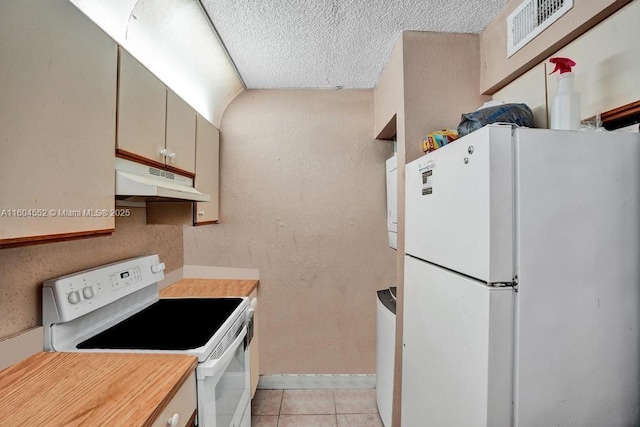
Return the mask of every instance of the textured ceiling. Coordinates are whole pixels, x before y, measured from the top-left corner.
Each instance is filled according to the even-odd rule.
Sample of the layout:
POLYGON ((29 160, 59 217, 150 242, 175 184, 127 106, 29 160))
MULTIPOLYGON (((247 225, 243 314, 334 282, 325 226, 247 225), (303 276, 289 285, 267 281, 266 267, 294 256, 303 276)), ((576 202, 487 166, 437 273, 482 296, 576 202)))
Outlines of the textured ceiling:
POLYGON ((507 0, 272 0, 201 0, 204 7, 248 88, 371 88, 375 86, 394 44, 403 30, 472 33, 480 33, 505 4, 507 0))

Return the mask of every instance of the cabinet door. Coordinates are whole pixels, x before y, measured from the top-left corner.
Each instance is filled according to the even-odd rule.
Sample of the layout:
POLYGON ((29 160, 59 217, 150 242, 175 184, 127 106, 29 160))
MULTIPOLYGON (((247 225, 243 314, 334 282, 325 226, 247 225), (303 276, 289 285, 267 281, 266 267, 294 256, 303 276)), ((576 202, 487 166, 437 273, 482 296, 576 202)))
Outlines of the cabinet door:
POLYGON ((3 151, 0 161, 0 220, 0 246, 108 233, 114 229, 114 217, 94 216, 90 210, 114 208, 114 157, 116 89, 117 81, 117 45, 74 6, 66 0, 22 0, 0 2, 0 139, 3 151))
POLYGON ((165 86, 148 70, 126 51, 120 47, 119 52, 119 86, 117 134, 117 148, 127 152, 159 163, 158 167, 164 164, 164 157, 161 152, 165 147, 166 90, 165 86))
POLYGON ((166 164, 192 173, 195 171, 195 151, 196 121, 196 112, 190 106, 171 90, 167 88, 166 146, 167 152, 166 164))
POLYGON ((211 201, 207 202, 196 202, 194 221, 195 225, 217 222, 219 218, 218 214, 219 172, 219 132, 217 128, 200 115, 197 115, 196 140, 196 168, 195 187, 198 191, 211 195, 211 201))
POLYGON ((502 101, 506 103, 525 103, 531 108, 534 118, 534 124, 536 128, 547 128, 548 124, 547 115, 548 111, 547 104, 547 95, 546 90, 547 86, 546 79, 545 64, 541 63, 497 92, 493 94, 492 99, 502 101))
POLYGON ((192 418, 192 414, 196 411, 197 403, 196 379, 195 374, 191 374, 169 402, 161 414, 156 419, 150 427, 165 427, 170 425, 168 420, 177 419, 177 426, 184 427, 188 427, 192 418))
MULTIPOLYGON (((640 3, 631 1, 628 5, 551 56, 569 57, 578 63, 575 69, 575 90, 580 93, 581 120, 636 101, 640 98, 640 85, 637 80, 640 73, 640 58, 637 45, 640 38, 640 27, 638 23, 640 15, 640 3)), ((550 104, 558 89, 558 73, 548 74, 554 68, 546 61, 547 67, 546 76, 546 98, 550 104)))

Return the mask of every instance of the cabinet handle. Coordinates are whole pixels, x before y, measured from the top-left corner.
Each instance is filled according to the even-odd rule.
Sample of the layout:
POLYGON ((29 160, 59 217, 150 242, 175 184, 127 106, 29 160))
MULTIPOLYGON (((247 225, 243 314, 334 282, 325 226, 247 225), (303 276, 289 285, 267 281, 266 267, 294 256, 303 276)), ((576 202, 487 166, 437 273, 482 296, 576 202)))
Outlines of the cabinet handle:
POLYGON ((162 148, 159 152, 161 156, 173 160, 176 158, 176 154, 175 152, 171 152, 167 149, 166 148, 162 148))
POLYGON ((178 427, 180 418, 178 413, 174 413, 174 415, 168 418, 167 421, 167 427, 178 427))

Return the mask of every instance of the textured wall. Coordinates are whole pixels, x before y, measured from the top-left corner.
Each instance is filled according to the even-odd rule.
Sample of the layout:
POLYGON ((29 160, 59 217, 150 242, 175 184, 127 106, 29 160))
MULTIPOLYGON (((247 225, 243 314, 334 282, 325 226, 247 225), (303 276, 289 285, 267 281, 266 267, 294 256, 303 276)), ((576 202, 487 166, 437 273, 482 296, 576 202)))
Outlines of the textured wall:
POLYGON ((395 275, 395 252, 387 246, 386 230, 384 161, 393 154, 391 144, 373 140, 373 94, 371 90, 248 90, 238 96, 226 111, 221 123, 221 224, 185 229, 185 264, 258 268, 260 272, 259 303, 260 317, 260 371, 264 374, 296 373, 375 373, 375 291, 388 286, 395 275))
POLYGON ((453 34, 409 31, 403 33, 404 65, 404 103, 406 159, 407 163, 423 155, 422 140, 427 133, 446 128, 457 129, 462 113, 473 111, 490 98, 480 95, 480 75, 479 71, 480 55, 479 36, 474 34, 453 34))
POLYGON ((145 209, 130 209, 132 216, 116 218, 116 231, 112 236, 0 250, 0 324, 0 339, 10 336, 41 324, 41 287, 43 281, 88 268, 137 256, 158 253, 161 259, 167 266, 166 273, 183 266, 182 226, 146 225, 145 209))

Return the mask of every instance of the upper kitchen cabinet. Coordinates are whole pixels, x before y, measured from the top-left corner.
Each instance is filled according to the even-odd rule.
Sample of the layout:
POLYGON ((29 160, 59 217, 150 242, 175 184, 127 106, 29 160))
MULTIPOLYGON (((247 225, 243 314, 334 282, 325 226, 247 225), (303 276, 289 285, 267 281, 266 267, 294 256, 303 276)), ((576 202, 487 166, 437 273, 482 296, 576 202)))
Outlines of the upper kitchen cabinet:
POLYGON ((175 167, 179 169, 191 172, 195 172, 196 140, 196 112, 190 106, 171 90, 167 88, 166 144, 166 161, 167 165, 175 167))
POLYGON ((195 124, 195 169, 194 188, 200 192, 210 195, 210 202, 180 202, 172 201, 147 203, 146 210, 147 224, 198 225, 217 224, 219 217, 219 133, 217 128, 201 115, 196 113, 195 124))
POLYGON ((0 135, 3 151, 0 162, 0 247, 35 243, 111 233, 115 225, 111 211, 114 207, 114 165, 113 146, 115 137, 117 68, 117 47, 114 41, 103 32, 67 0, 0 1, 0 135))
POLYGON ((194 174, 195 168, 195 111, 125 50, 120 48, 117 142, 116 147, 120 156, 161 168, 176 168, 178 173, 194 174))
MULTIPOLYGON (((508 32, 508 16, 524 3, 522 0, 508 0, 499 14, 485 27, 480 36, 481 61, 479 69, 481 74, 480 91, 485 94, 493 94, 528 70, 542 59, 549 56, 617 11, 632 1, 628 0, 601 0, 573 1, 573 6, 554 23, 538 34, 514 54, 509 56, 507 50, 509 34, 522 34, 522 32, 508 32)), ((543 25, 526 26, 525 22, 536 21, 535 11, 537 7, 531 7, 518 15, 522 24, 521 29, 529 32, 543 25), (534 15, 525 12, 530 10, 534 15)), ((591 47, 591 53, 600 53, 602 48, 610 56, 611 65, 617 64, 618 58, 610 50, 616 46, 597 44, 591 47)), ((539 5, 545 4, 546 11, 560 7, 564 2, 538 2, 539 5)), ((540 15, 544 19, 550 18, 557 14, 545 13, 540 15)), ((628 36, 628 40, 635 40, 632 35, 620 30, 620 33, 628 36)), ((604 69, 604 76, 610 70, 604 69)))
POLYGON ((130 155, 152 161, 158 164, 157 166, 164 166, 166 156, 165 145, 166 95, 166 88, 163 83, 126 51, 120 47, 119 52, 118 112, 117 131, 117 140, 116 147, 122 155, 130 155))
POLYGON ((545 64, 541 63, 536 66, 520 77, 493 94, 493 100, 500 101, 507 103, 524 103, 531 108, 534 118, 534 126, 538 128, 548 128, 547 107, 547 84, 546 79, 548 71, 546 71, 545 64))
POLYGON ((208 202, 196 202, 194 220, 194 225, 201 225, 214 223, 218 222, 219 216, 219 132, 217 128, 198 113, 197 117, 196 136, 196 169, 195 188, 199 191, 210 195, 212 199, 208 202))
MULTIPOLYGON (((549 56, 569 57, 577 63, 573 71, 575 75, 575 88, 580 94, 581 119, 587 119, 608 111, 640 100, 640 85, 637 80, 640 73, 640 58, 637 53, 637 45, 640 38, 640 2, 630 2, 629 4, 560 50, 549 56)), ((548 75, 553 69, 547 58, 546 90, 543 94, 550 103, 558 90, 558 73, 548 75)))

